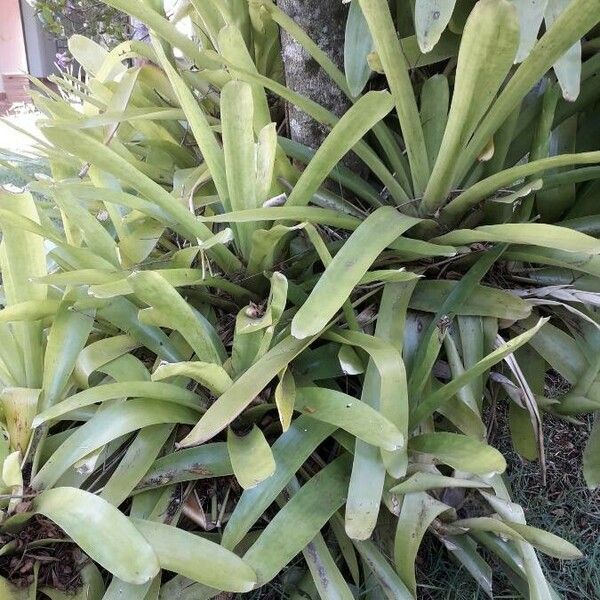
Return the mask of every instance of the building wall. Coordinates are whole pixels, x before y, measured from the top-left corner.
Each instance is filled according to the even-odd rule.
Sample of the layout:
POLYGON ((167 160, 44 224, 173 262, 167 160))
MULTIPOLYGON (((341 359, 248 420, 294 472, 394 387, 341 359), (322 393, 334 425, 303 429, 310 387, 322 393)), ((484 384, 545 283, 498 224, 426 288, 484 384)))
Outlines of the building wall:
POLYGON ((27 63, 20 12, 19 0, 0 0, 1 7, 0 26, 0 74, 15 74, 27 72, 27 63))
POLYGON ((48 76, 55 72, 54 64, 57 50, 56 41, 52 36, 44 30, 40 21, 36 15, 34 10, 26 0, 20 0, 22 14, 23 16, 23 27, 26 43, 26 50, 29 73, 34 76, 43 78, 48 76))

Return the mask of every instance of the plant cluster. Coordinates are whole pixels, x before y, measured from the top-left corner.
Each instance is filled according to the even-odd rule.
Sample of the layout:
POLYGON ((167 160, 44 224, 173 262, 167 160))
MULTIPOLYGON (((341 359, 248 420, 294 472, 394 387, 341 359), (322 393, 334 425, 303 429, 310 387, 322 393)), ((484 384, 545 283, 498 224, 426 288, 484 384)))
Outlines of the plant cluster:
POLYGON ((123 13, 116 9, 94 0, 32 0, 30 1, 45 29, 54 36, 61 39, 66 39, 75 34, 84 35, 104 44, 110 44, 128 39, 130 30, 128 19, 123 13))
MULTIPOLYGON (((418 592, 414 566, 424 535, 432 535, 489 595, 497 572, 524 598, 557 599, 540 566, 538 551, 563 560, 581 557, 572 543, 530 525, 503 480, 506 459, 487 442, 486 414, 507 405, 514 449, 546 473, 542 421, 547 414, 570 421, 600 408, 600 295, 599 132, 600 61, 592 31, 600 18, 600 0, 572 0, 562 12, 501 0, 443 2, 417 0, 414 16, 388 0, 352 0, 347 27, 344 73, 270 0, 191 1, 184 6, 194 36, 184 35, 155 5, 141 0, 103 0, 148 25, 152 42, 125 41, 109 51, 81 35, 70 38, 70 52, 89 74, 86 83, 57 78, 57 84, 83 101, 81 112, 40 82, 34 101, 44 115, 38 147, 52 173, 30 182, 25 192, 0 192, 2 299, 0 334, 2 513, 0 562, 2 598, 32 597, 140 600, 202 600, 224 592, 245 593, 269 584, 299 553, 304 561, 295 597, 413 599, 418 592), (353 102, 341 119, 280 82, 279 27, 295 38, 353 102), (275 95, 296 105, 332 131, 315 152, 285 137, 270 110, 275 95), (364 178, 339 163, 350 150, 366 165, 364 178), (548 392, 548 376, 565 383, 559 395, 548 392)), ((589 486, 600 483, 600 426, 593 428, 582 465, 589 486)))

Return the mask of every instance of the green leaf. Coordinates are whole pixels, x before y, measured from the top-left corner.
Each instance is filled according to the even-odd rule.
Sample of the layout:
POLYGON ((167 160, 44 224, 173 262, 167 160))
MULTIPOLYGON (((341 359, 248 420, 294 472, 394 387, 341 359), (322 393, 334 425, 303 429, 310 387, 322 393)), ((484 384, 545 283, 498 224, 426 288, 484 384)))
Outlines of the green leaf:
POLYGON ((422 454, 430 454, 440 462, 461 471, 477 474, 502 473, 506 468, 506 462, 501 453, 491 446, 464 435, 446 432, 438 432, 418 435, 410 439, 408 446, 410 451, 422 454))
POLYGON ((11 451, 20 451, 23 456, 26 452, 33 432, 32 425, 37 410, 39 398, 41 390, 28 388, 3 387, 0 393, 0 407, 3 413, 3 419, 9 438, 11 451))
POLYGON ((467 146, 457 159, 453 181, 449 181, 447 189, 452 189, 457 181, 461 181, 478 155, 516 107, 547 71, 573 44, 579 40, 600 21, 597 0, 573 0, 567 7, 539 41, 528 56, 518 68, 480 124, 467 146))
POLYGON ((233 592, 247 592, 253 589, 256 583, 256 575, 248 563, 220 545, 172 526, 131 517, 131 522, 151 546, 158 558, 161 568, 181 574, 190 579, 221 590, 233 592))
POLYGON ((600 254, 600 242, 592 237, 574 230, 548 224, 536 223, 506 223, 506 224, 483 226, 471 230, 459 229, 435 239, 441 243, 450 243, 462 245, 483 241, 494 242, 502 242, 514 244, 529 244, 544 247, 548 247, 567 252, 582 252, 590 254, 600 254))
POLYGON ((296 387, 294 377, 291 371, 286 368, 279 376, 279 382, 276 387, 274 395, 277 408, 283 432, 289 429, 292 419, 296 396, 296 387))
POLYGON ((74 370, 74 376, 81 387, 87 388, 89 377, 92 373, 113 360, 139 347, 139 343, 127 335, 121 335, 102 339, 92 343, 85 347, 79 354, 76 360, 74 370))
POLYGON ((475 542, 467 536, 462 535, 456 536, 447 536, 442 538, 442 541, 451 555, 461 564, 462 564, 488 597, 492 598, 492 570, 490 566, 481 556, 477 551, 477 546, 475 542))
POLYGON ((338 391, 316 387, 304 387, 296 389, 296 409, 314 418, 336 426, 375 446, 389 450, 395 450, 405 445, 405 439, 395 425, 370 406, 353 397, 338 391))
POLYGON ((118 578, 133 584, 143 584, 159 573, 158 559, 150 545, 125 516, 112 505, 95 495, 80 489, 62 487, 44 491, 34 499, 32 506, 33 512, 40 513, 52 520, 68 534, 84 552, 118 578))
MULTIPOLYGON (((45 251, 42 238, 26 230, 24 231, 9 222, 3 221, 1 225, 2 229, 2 241, 0 247, 0 265, 6 306, 27 302, 45 301, 47 296, 47 287, 32 280, 47 274, 45 251)), ((25 380, 15 382, 19 385, 35 388, 41 387, 43 358, 42 351, 42 324, 38 321, 13 325, 14 336, 22 349, 25 380)), ((26 218, 39 225, 40 219, 33 199, 30 193, 14 194, 0 188, 0 207, 8 214, 26 218)))
POLYGON ((52 486, 68 468, 87 455, 108 443, 133 431, 161 423, 183 423, 192 424, 196 422, 197 413, 188 408, 172 403, 143 399, 134 399, 123 403, 114 405, 98 413, 86 423, 77 429, 57 449, 33 478, 31 484, 32 488, 39 490, 52 486))
POLYGON ((491 485, 475 479, 463 479, 456 477, 448 477, 437 473, 421 472, 417 472, 401 483, 391 488, 388 492, 400 495, 428 491, 434 489, 457 488, 486 488, 491 485))
MULTIPOLYGON (((481 285, 476 285, 466 299, 456 307, 456 314, 494 317, 509 320, 520 320, 530 315, 532 309, 528 302, 502 290, 481 285)), ((459 287, 459 282, 447 280, 419 280, 409 302, 410 309, 436 313, 444 299, 448 297, 451 292, 459 287)))
POLYGON ((379 551, 375 543, 369 539, 362 541, 352 541, 364 562, 372 572, 381 587, 382 592, 388 600, 414 600, 414 597, 405 584, 398 576, 390 564, 389 560, 379 551))
POLYGON ((224 368, 216 364, 197 361, 187 361, 189 362, 167 363, 161 363, 152 374, 152 381, 160 381, 168 378, 181 376, 190 378, 204 386, 217 396, 223 394, 232 384, 232 379, 224 368))
POLYGON ((255 424, 250 432, 241 436, 236 435, 229 427, 227 438, 228 449, 234 473, 242 489, 251 489, 269 477, 274 473, 276 466, 271 449, 262 432, 255 424))
POLYGON ((418 195, 425 189, 429 173, 427 154, 416 102, 410 77, 407 63, 390 11, 387 0, 358 0, 372 36, 377 54, 386 76, 394 101, 408 156, 413 183, 414 193, 418 195))
POLYGON ((555 535, 540 529, 516 522, 500 520, 488 517, 481 517, 477 518, 469 518, 453 522, 453 526, 464 528, 468 530, 473 529, 493 532, 503 537, 508 537, 520 541, 526 541, 550 556, 565 560, 571 560, 581 558, 582 554, 577 548, 565 540, 555 535))
POLYGON ((321 534, 317 534, 303 551, 303 554, 308 566, 314 582, 321 598, 327 598, 333 600, 353 600, 354 596, 351 591, 343 575, 340 571, 326 543, 321 534))
POLYGON ((269 581, 302 550, 305 548, 343 503, 345 499, 349 473, 350 457, 346 455, 335 460, 314 476, 297 492, 269 523, 258 539, 244 555, 244 559, 256 572, 259 585, 269 581))
POLYGON ((392 97, 386 92, 369 92, 362 97, 347 111, 333 128, 321 145, 295 185, 286 203, 287 206, 306 206, 336 165, 361 139, 371 128, 388 114, 393 107, 392 97))
POLYGON ((316 285, 309 297, 296 314, 292 322, 292 336, 302 339, 320 332, 348 298, 355 287, 381 252, 385 248, 406 231, 416 224, 418 220, 401 214, 391 207, 381 207, 370 215, 352 234, 342 248, 336 255, 316 285))
POLYGON ((371 73, 367 58, 374 48, 374 43, 366 21, 363 14, 358 0, 352 0, 347 19, 344 40, 344 69, 350 94, 355 98, 361 94, 370 77, 371 73))
MULTIPOLYGON (((129 161, 119 155, 116 151, 90 136, 79 131, 67 130, 46 127, 43 134, 56 146, 66 152, 70 152, 89 163, 119 179, 123 184, 128 185, 139 191, 145 199, 151 201, 178 223, 178 228, 184 230, 187 237, 196 243, 198 239, 207 240, 213 236, 212 231, 202 223, 196 220, 194 216, 184 205, 173 201, 173 196, 157 183, 137 169, 133 168, 129 161)), ((210 251, 220 265, 226 270, 238 270, 241 266, 238 259, 229 250, 222 246, 218 246, 210 251)))
POLYGON ((394 559, 397 572, 416 598, 417 592, 417 586, 415 574, 415 560, 424 535, 432 522, 442 513, 452 509, 426 493, 420 492, 406 494, 403 499, 396 531, 394 545, 394 559))
POLYGON ((586 483, 590 489, 595 489, 600 483, 600 421, 596 420, 585 447, 583 458, 583 472, 586 483))
POLYGON ((75 410, 100 402, 122 398, 144 398, 158 400, 188 407, 197 411, 202 410, 202 403, 201 398, 189 390, 176 385, 166 383, 142 381, 111 383, 95 386, 68 397, 68 398, 38 414, 34 420, 33 426, 37 427, 50 420, 55 419, 75 410))
POLYGON ((411 425, 416 425, 435 412, 445 402, 473 379, 484 373, 491 367, 499 362, 517 349, 531 340, 547 322, 547 319, 541 319, 536 325, 515 338, 502 345, 468 369, 462 374, 452 379, 449 383, 434 391, 428 396, 416 407, 411 415, 411 425))
POLYGON ((515 62, 520 63, 526 58, 536 43, 541 24, 543 19, 547 4, 547 0, 540 2, 536 0, 521 0, 514 3, 518 16, 520 27, 520 37, 519 46, 515 62))
MULTIPOLYGON (((228 62, 241 66, 246 70, 258 74, 258 70, 239 29, 231 24, 227 24, 218 31, 218 44, 220 53, 228 62)), ((269 127, 271 120, 269 107, 264 87, 259 84, 255 83, 251 84, 254 109, 254 127, 257 134, 265 128, 269 127)), ((199 1, 195 0, 198 6, 199 1)))
POLYGON ((167 281, 159 273, 148 271, 139 271, 129 276, 128 280, 137 296, 143 301, 168 317, 169 321, 173 324, 172 328, 178 330, 190 345, 200 360, 219 364, 224 360, 226 353, 221 341, 211 325, 199 312, 195 311, 167 281))
POLYGON ((275 500, 284 488, 307 459, 322 442, 335 430, 333 426, 317 421, 306 415, 302 415, 293 421, 289 429, 276 440, 272 447, 272 451, 276 465, 275 473, 268 479, 264 481, 254 488, 243 492, 225 529, 222 540, 223 546, 231 549, 235 548, 265 511, 275 500))
POLYGON ((592 164, 600 162, 600 152, 569 153, 543 158, 503 170, 474 184, 441 209, 441 219, 445 222, 451 224, 456 223, 469 209, 473 208, 483 200, 487 198, 500 189, 513 184, 524 177, 538 174, 550 169, 577 164, 592 164))
MULTIPOLYGON (((228 198, 221 199, 227 210, 235 211, 257 208, 256 185, 256 151, 253 130, 253 109, 252 89, 250 85, 241 81, 230 81, 224 87, 221 94, 221 115, 225 170, 229 194, 228 198)), ((249 257, 252 245, 252 232, 258 228, 258 224, 233 224, 237 242, 245 258, 249 257)))
POLYGON ((143 478, 136 487, 136 492, 178 483, 208 478, 222 477, 232 475, 233 471, 227 449, 227 445, 223 442, 217 442, 203 445, 198 447, 186 449, 171 453, 156 460, 145 474, 143 478))
POLYGON ((200 444, 210 439, 220 432, 236 418, 256 397, 273 378, 310 344, 312 338, 298 340, 289 336, 275 346, 239 377, 227 391, 218 398, 188 435, 179 442, 179 447, 186 447, 200 444))
MULTIPOLYGON (((581 41, 578 40, 554 63, 553 68, 563 93, 563 98, 571 103, 576 100, 579 94, 580 88, 582 52, 581 41)), ((569 0, 548 0, 544 18, 546 28, 550 29, 558 17, 569 4, 569 0)))
POLYGON ((161 424, 143 428, 129 445, 125 454, 112 474, 103 487, 100 497, 114 505, 118 506, 125 501, 150 468, 173 430, 173 424, 161 424))
MULTIPOLYGON (((78 63, 91 75, 97 75, 101 69, 108 55, 108 51, 102 46, 85 36, 76 34, 70 37, 68 41, 68 45, 69 51, 78 63)), ((122 64, 118 64, 112 71, 110 75, 113 76, 124 73, 125 69, 122 64)))
POLYGON ((81 294, 76 290, 65 294, 48 335, 44 361, 44 369, 39 409, 43 410, 55 405, 61 398, 65 387, 75 367, 76 361, 80 353, 84 348, 94 323, 95 310, 80 311, 72 305, 81 294))
POLYGON ((424 53, 430 52, 437 43, 449 22, 453 12, 456 0, 417 0, 415 3, 415 30, 420 49, 424 53))
POLYGON ((519 38, 519 27, 515 7, 507 0, 480 0, 475 5, 469 16, 462 36, 457 65, 453 97, 441 148, 421 203, 420 210, 423 214, 432 214, 443 205, 455 172, 456 156, 471 136, 480 120, 488 109, 512 65, 516 54, 519 38))
POLYGON ((421 93, 421 98, 420 115, 430 167, 433 168, 439 153, 447 123, 448 116, 449 96, 449 88, 448 79, 442 74, 437 74, 425 80, 421 93))
POLYGON ((180 49, 185 55, 195 62, 196 66, 210 69, 219 68, 220 64, 213 59, 199 46, 187 36, 179 31, 175 25, 160 15, 158 11, 149 8, 144 3, 136 2, 131 3, 126 0, 106 0, 105 3, 124 13, 136 18, 147 25, 152 32, 157 35, 173 46, 180 49))

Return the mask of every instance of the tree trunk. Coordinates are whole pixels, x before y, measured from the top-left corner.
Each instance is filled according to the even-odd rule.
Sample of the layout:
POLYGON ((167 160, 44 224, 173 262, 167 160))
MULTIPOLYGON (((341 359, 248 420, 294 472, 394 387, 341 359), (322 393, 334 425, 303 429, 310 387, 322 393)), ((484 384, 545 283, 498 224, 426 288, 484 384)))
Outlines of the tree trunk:
MULTIPOLYGON (((279 7, 289 15, 333 61, 338 67, 343 68, 343 54, 345 25, 349 6, 338 0, 278 0, 279 7)), ((282 53, 286 82, 288 88, 313 100, 339 116, 343 114, 350 105, 346 97, 319 66, 297 42, 282 29, 281 35, 282 53)), ((287 111, 289 129, 292 139, 314 149, 318 148, 328 132, 328 128, 324 127, 293 105, 288 104, 287 111)))

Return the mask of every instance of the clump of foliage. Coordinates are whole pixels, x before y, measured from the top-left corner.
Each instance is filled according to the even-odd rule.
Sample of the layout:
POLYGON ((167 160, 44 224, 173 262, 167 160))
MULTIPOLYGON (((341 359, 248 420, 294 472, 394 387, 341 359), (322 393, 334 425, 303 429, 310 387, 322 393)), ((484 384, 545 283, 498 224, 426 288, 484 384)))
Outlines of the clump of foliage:
MULTIPOLYGON (((431 534, 491 597, 493 568, 500 569, 523 598, 557 598, 542 570, 536 551, 564 560, 581 557, 577 547, 549 532, 530 526, 504 481, 505 458, 487 442, 485 414, 501 403, 508 406, 514 448, 544 471, 543 415, 571 420, 599 409, 598 228, 599 151, 597 147, 600 54, 567 62, 579 77, 565 79, 561 64, 600 19, 599 0, 573 0, 515 65, 525 30, 513 5, 505 0, 459 1, 436 39, 429 38, 428 20, 416 19, 412 34, 398 38, 395 24, 406 16, 392 13, 386 0, 353 0, 348 25, 346 73, 342 72, 270 1, 191 2, 187 7, 200 45, 184 35, 156 9, 141 2, 106 0, 107 4, 147 23, 153 43, 126 42, 109 51, 81 36, 72 37, 69 50, 90 76, 77 90, 84 103, 80 113, 42 84, 34 102, 45 115, 39 149, 48 159, 52 175, 30 183, 28 192, 0 194, 1 260, 4 308, 0 312, 3 513, 1 583, 8 598, 22 598, 13 571, 24 555, 21 535, 51 556, 64 543, 41 536, 31 541, 32 518, 59 528, 86 556, 69 555, 81 599, 212 598, 222 590, 241 594, 268 584, 300 553, 305 571, 298 593, 313 598, 349 598, 366 587, 375 598, 416 598, 415 562, 423 536, 431 534), (354 103, 341 119, 278 82, 278 27, 293 35, 354 103), (316 153, 280 136, 270 110, 271 93, 297 105, 332 131, 316 153), (367 165, 370 175, 364 179, 339 164, 351 150, 367 165), (550 370, 569 382, 561 396, 551 398, 544 384, 550 370), (362 91, 371 79, 390 90, 362 91), (129 67, 127 59, 144 57, 143 67, 129 67)), ((59 598, 57 587, 69 588, 62 574, 30 561, 29 591, 59 598)), ((600 482, 600 430, 593 429, 582 465, 590 487, 600 482)), ((437 1, 417 3, 438 13, 437 1)))
POLYGON ((130 37, 131 31, 128 18, 121 11, 94 0, 31 0, 32 5, 46 30, 57 38, 66 39, 75 34, 85 35, 97 41, 107 44, 124 41, 130 37))

